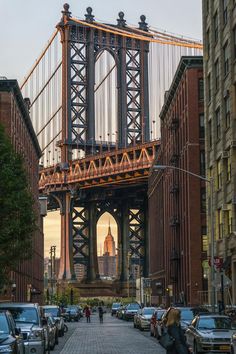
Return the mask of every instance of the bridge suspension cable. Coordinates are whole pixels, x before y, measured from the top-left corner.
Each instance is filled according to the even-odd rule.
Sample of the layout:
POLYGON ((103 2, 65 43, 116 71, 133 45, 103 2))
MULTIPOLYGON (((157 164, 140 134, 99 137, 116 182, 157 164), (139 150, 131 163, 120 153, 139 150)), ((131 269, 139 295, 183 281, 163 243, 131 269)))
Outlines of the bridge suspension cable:
MULTIPOLYGON (((202 43, 188 40, 183 40, 185 39, 181 38, 170 36, 165 39, 159 39, 152 36, 151 37, 149 32, 147 36, 145 31, 145 35, 138 34, 130 32, 126 30, 118 28, 114 29, 115 28, 106 24, 101 24, 96 22, 90 23, 74 18, 72 18, 72 20, 82 25, 100 30, 110 33, 120 35, 125 37, 130 38, 156 43, 164 45, 169 45, 185 47, 190 48, 203 49, 202 43)), ((155 33, 154 31, 153 34, 155 33)))

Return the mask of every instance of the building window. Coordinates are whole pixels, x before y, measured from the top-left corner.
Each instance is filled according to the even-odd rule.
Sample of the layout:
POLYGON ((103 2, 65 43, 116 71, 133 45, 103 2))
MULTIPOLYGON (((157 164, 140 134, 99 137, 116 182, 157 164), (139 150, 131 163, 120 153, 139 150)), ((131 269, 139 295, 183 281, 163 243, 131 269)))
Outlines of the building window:
POLYGON ((217 61, 215 63, 215 90, 218 91, 219 87, 219 61, 217 58, 217 61))
POLYGON ((211 100, 211 74, 209 73, 207 77, 208 91, 208 102, 212 101, 211 100))
POLYGON ((206 49, 207 47, 206 51, 207 55, 207 61, 210 57, 210 29, 208 29, 206 33, 206 49))
POLYGON ((226 230, 226 234, 229 235, 232 233, 232 212, 229 208, 229 210, 225 211, 225 222, 226 230))
POLYGON ((227 158, 226 161, 226 166, 227 170, 226 175, 226 180, 228 183, 231 179, 231 163, 230 158, 227 158))
POLYGON ((220 139, 221 132, 220 119, 220 108, 218 108, 215 113, 216 130, 216 138, 219 139, 220 139))
POLYGON ((217 224, 218 228, 217 226, 218 232, 218 239, 222 239, 223 237, 223 225, 222 210, 220 209, 218 209, 217 214, 217 224))
POLYGON ((218 160, 217 163, 217 189, 220 189, 222 186, 222 175, 221 164, 221 160, 218 160))
POLYGON ((207 230, 206 226, 202 226, 201 230, 202 240, 202 250, 203 252, 207 252, 208 250, 208 243, 207 230))
POLYGON ((233 29, 233 54, 235 60, 236 57, 236 25, 233 29))
POLYGON ((227 41, 223 48, 223 52, 224 64, 224 75, 226 76, 228 74, 229 70, 229 52, 228 43, 227 41))
POLYGON ((225 125, 226 129, 230 127, 230 99, 229 94, 227 94, 224 99, 224 103, 225 119, 225 125))
POLYGON ((201 199, 201 213, 206 213, 206 191, 205 187, 203 188, 201 188, 201 197, 200 195, 201 199))
POLYGON ((199 137, 200 139, 204 139, 205 137, 205 126, 204 117, 204 113, 201 113, 199 116, 199 137))
POLYGON ((226 25, 228 20, 228 0, 223 0, 223 24, 226 25))
POLYGON ((214 38, 215 44, 218 40, 218 12, 216 12, 213 19, 214 36, 214 38))
POLYGON ((206 151, 202 150, 200 152, 200 174, 201 176, 205 176, 205 152, 206 151))
POLYGON ((204 100, 204 82, 202 78, 198 80, 198 88, 199 100, 204 100))
POLYGON ((212 146, 212 123, 211 119, 208 123, 208 132, 209 140, 208 138, 209 143, 209 147, 211 150, 212 146))

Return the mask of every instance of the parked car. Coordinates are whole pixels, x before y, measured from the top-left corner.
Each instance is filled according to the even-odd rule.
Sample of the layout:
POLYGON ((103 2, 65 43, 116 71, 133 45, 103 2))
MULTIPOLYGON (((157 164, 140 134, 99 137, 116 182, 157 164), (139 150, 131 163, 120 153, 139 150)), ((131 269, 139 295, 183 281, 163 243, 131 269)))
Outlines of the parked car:
POLYGON ((58 330, 57 325, 55 320, 52 316, 48 315, 47 317, 48 331, 48 338, 49 346, 50 350, 53 350, 56 344, 58 344, 58 330))
POLYGON ((16 326, 12 316, 10 312, 9 311, 1 310, 0 313, 0 353, 25 354, 24 353, 24 344, 23 339, 18 328, 16 326))
POLYGON ((125 307, 123 315, 123 319, 127 320, 127 321, 131 319, 132 321, 134 317, 134 316, 141 307, 140 306, 138 303, 131 303, 129 304, 125 307))
POLYGON ((151 318, 150 325, 150 335, 156 337, 158 339, 160 338, 161 334, 160 324, 163 314, 167 311, 164 309, 156 309, 153 314, 151 318))
POLYGON ((43 318, 42 314, 40 311, 40 307, 38 304, 28 303, 15 303, 0 303, 0 310, 7 310, 11 313, 16 324, 16 327, 20 329, 24 341, 25 353, 31 353, 44 354, 48 347, 48 338, 47 340, 48 333, 48 329, 47 324, 43 318))
POLYGON ((142 331, 146 329, 150 330, 150 324, 151 318, 155 310, 155 308, 153 307, 145 307, 143 308, 138 310, 136 314, 134 315, 134 319, 135 327, 139 328, 142 331))
MULTIPOLYGON (((181 318, 180 323, 181 321, 181 326, 184 332, 185 332, 191 322, 196 315, 200 313, 208 313, 209 311, 204 307, 174 307, 175 308, 179 310, 181 314, 181 318)), ((163 329, 167 321, 168 316, 169 312, 173 307, 171 307, 170 307, 162 317, 160 325, 161 329, 161 334, 163 333, 163 329)))
POLYGON ((58 336, 60 337, 64 336, 64 319, 61 314, 61 310, 60 310, 59 306, 53 305, 45 305, 47 306, 43 306, 43 310, 45 314, 50 316, 50 315, 56 320, 56 324, 58 332, 58 336))
POLYGON ((231 347, 231 338, 235 332, 232 320, 227 316, 208 313, 210 314, 200 314, 195 317, 192 321, 185 333, 187 342, 193 350, 194 354, 201 353, 211 352, 218 353, 230 353, 231 347))
POLYGON ((65 311, 64 316, 65 320, 69 322, 74 321, 78 322, 80 318, 79 312, 77 307, 72 305, 70 306, 66 308, 65 307, 65 311))
POLYGON ((117 311, 121 306, 121 303, 113 303, 111 309, 111 316, 116 315, 117 311))
POLYGON ((122 306, 117 310, 116 315, 117 318, 122 319, 124 318, 124 313, 127 305, 124 305, 122 306))
POLYGON ((140 314, 142 310, 141 308, 139 309, 138 310, 134 316, 133 323, 134 328, 138 328, 139 321, 138 320, 140 314))

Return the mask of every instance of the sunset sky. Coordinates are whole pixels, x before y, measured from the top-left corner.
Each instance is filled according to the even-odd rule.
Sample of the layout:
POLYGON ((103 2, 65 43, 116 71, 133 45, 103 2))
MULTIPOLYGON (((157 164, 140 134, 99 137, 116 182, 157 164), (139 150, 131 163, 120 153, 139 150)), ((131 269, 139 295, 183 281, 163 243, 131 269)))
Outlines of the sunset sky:
MULTIPOLYGON (((48 212, 47 216, 44 219, 44 241, 45 239, 44 248, 44 256, 47 257, 49 256, 49 251, 51 246, 54 245, 56 246, 56 257, 60 257, 60 211, 54 212, 48 212)), ((98 255, 100 255, 101 247, 103 251, 103 246, 104 240, 108 232, 109 220, 110 220, 111 231, 115 241, 115 245, 117 248, 117 227, 116 223, 114 219, 110 214, 104 213, 100 218, 97 225, 98 249, 98 255)))

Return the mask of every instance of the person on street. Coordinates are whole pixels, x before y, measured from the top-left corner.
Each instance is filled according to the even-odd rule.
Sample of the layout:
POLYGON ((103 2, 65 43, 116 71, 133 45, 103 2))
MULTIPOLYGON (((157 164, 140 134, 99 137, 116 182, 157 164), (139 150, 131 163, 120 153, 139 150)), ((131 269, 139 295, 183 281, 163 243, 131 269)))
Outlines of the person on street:
POLYGON ((100 323, 103 323, 103 312, 104 314, 103 307, 100 305, 99 305, 98 310, 100 323))
POLYGON ((167 349, 167 354, 187 354, 191 351, 186 342, 186 337, 185 339, 184 333, 180 325, 180 321, 181 315, 180 311, 177 309, 173 308, 169 311, 168 316, 167 322, 166 324, 167 330, 169 334, 173 339, 174 337, 174 343, 172 347, 168 350, 167 349))
POLYGON ((88 305, 86 305, 84 310, 86 319, 87 319, 87 323, 88 323, 92 322, 90 320, 91 313, 90 309, 88 305))

